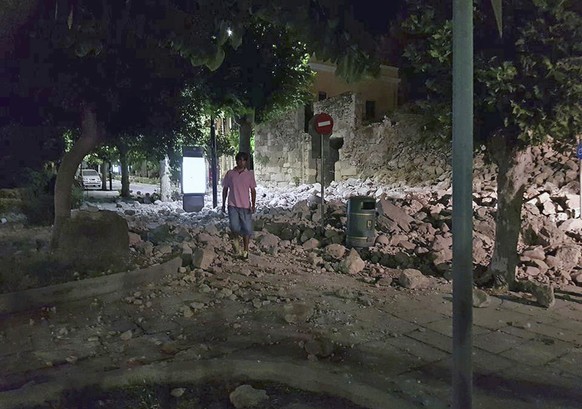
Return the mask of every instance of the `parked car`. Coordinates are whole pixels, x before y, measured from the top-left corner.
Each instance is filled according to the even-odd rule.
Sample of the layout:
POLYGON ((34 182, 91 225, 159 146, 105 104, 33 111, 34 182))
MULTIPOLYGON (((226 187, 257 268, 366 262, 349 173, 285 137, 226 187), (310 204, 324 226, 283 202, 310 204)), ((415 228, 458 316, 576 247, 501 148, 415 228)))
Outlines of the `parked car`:
POLYGON ((83 189, 98 188, 98 189, 102 187, 102 180, 100 174, 96 170, 92 169, 82 169, 78 176, 78 180, 82 185, 83 189))

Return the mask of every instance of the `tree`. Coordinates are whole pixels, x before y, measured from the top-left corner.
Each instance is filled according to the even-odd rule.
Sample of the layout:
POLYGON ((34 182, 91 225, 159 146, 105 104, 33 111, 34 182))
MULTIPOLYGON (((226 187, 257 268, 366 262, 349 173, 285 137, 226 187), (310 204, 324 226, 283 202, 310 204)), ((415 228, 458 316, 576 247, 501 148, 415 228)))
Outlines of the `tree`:
POLYGON ((205 66, 214 71, 224 62, 226 48, 230 45, 235 49, 241 44, 244 33, 259 18, 281 28, 295 28, 299 36, 308 40, 322 57, 337 62, 339 71, 347 77, 355 76, 374 63, 367 51, 372 43, 358 24, 342 6, 345 1, 319 0, 244 1, 236 0, 224 2, 169 0, 154 2, 71 0, 49 0, 36 3, 28 1, 0 5, 0 18, 19 16, 5 30, 13 40, 12 47, 5 40, 0 43, 0 50, 6 58, 2 61, 0 95, 12 104, 1 116, 8 119, 17 111, 30 110, 49 125, 64 124, 70 128, 79 130, 79 137, 72 149, 64 155, 59 168, 55 190, 55 216, 52 241, 53 247, 57 247, 63 223, 70 217, 71 187, 75 171, 83 157, 109 136, 138 135, 135 131, 125 132, 131 119, 144 123, 144 118, 155 125, 169 124, 171 110, 147 110, 149 102, 171 103, 183 88, 185 79, 193 76, 192 67, 205 66))
POLYGON ((260 20, 255 22, 247 29, 241 45, 235 49, 227 47, 227 57, 218 69, 205 75, 203 86, 212 106, 228 111, 238 118, 240 129, 239 150, 251 153, 250 143, 253 124, 267 119, 271 116, 285 112, 294 107, 303 103, 311 98, 310 89, 313 74, 308 65, 309 56, 306 45, 297 41, 290 31, 260 20))
POLYGON ((20 119, 24 124, 38 119, 42 123, 80 128, 74 145, 62 158, 55 186, 55 220, 53 228, 53 246, 57 247, 63 222, 70 217, 71 187, 76 170, 83 158, 99 144, 119 135, 136 135, 145 133, 163 138, 173 133, 178 123, 181 92, 188 77, 194 74, 192 64, 171 49, 162 47, 158 40, 139 34, 140 27, 133 27, 132 22, 122 17, 126 11, 122 8, 116 10, 70 9, 84 15, 77 27, 69 17, 63 25, 53 14, 53 8, 39 6, 34 25, 25 28, 19 37, 19 46, 12 51, 12 59, 3 60, 2 73, 6 80, 2 92, 11 101, 3 118, 20 119), (111 11, 116 11, 118 25, 108 24, 111 11), (108 48, 101 42, 104 37, 108 40, 108 48), (76 115, 81 116, 80 125, 76 115), (132 47, 139 42, 141 47, 132 47), (99 19, 106 20, 102 25, 99 19))
MULTIPOLYGON (((515 288, 515 269, 518 261, 516 249, 520 231, 523 196, 532 162, 531 147, 551 139, 571 141, 582 129, 582 13, 579 6, 574 1, 520 0, 504 3, 502 37, 497 34, 496 23, 489 0, 475 0, 475 127, 476 147, 485 146, 488 157, 498 166, 498 203, 496 217, 496 239, 491 262, 485 280, 492 279, 497 286, 515 288)), ((407 44, 404 55, 411 92, 410 96, 433 118, 433 129, 439 127, 444 140, 450 138, 451 64, 451 15, 450 2, 432 2, 409 0, 402 33, 407 44)))

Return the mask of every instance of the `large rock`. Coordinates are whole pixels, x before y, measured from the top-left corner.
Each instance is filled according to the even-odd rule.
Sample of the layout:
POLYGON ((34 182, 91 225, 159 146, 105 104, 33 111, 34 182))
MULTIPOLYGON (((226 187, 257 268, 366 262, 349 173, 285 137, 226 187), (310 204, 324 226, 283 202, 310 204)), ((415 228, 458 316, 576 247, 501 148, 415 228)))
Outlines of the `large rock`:
POLYGON ((229 396, 231 402, 235 408, 239 409, 261 407, 269 398, 265 390, 255 389, 249 385, 241 385, 231 392, 229 396))
POLYGON ((391 202, 386 199, 387 198, 383 198, 378 201, 377 208, 379 213, 384 216, 390 220, 394 221, 402 230, 406 232, 410 231, 410 224, 415 220, 405 212, 402 208, 395 205, 391 202))
POLYGON ((260 247, 263 251, 267 252, 271 252, 279 247, 279 244, 281 240, 278 236, 268 232, 257 232, 256 235, 255 244, 260 247))
POLYGON ((216 255, 214 247, 210 246, 210 245, 204 248, 197 248, 193 253, 193 259, 192 263, 194 267, 204 269, 208 269, 213 262, 216 255))
POLYGON ((346 249, 343 245, 339 244, 331 244, 327 246, 326 246, 324 250, 325 254, 335 259, 341 259, 344 255, 346 251, 346 249))
POLYGON ((577 267, 579 263, 581 257, 582 251, 578 245, 569 245, 558 248, 555 256, 558 261, 557 269, 562 273, 570 273, 574 267, 577 267))
POLYGON ((414 269, 406 269, 401 272, 399 279, 399 283, 402 287, 412 289, 422 288, 426 287, 429 283, 429 279, 423 275, 421 271, 414 269))
POLYGON ((353 275, 358 273, 364 269, 366 264, 361 258, 359 254, 355 249, 351 249, 347 257, 339 263, 339 271, 345 274, 353 275))
POLYGON ((129 235, 127 221, 115 212, 105 211, 94 212, 90 211, 78 211, 64 224, 57 254, 61 261, 73 265, 77 268, 89 270, 105 270, 109 269, 120 270, 126 268, 129 258, 129 235))

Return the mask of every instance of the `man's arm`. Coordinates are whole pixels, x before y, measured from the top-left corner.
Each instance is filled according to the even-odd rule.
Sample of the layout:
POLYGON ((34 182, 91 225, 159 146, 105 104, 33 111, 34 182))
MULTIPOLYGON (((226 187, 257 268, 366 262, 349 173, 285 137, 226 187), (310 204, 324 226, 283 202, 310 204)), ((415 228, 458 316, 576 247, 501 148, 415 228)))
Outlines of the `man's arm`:
POLYGON ((222 192, 222 209, 223 213, 226 209, 225 208, 228 194, 228 190, 229 190, 227 186, 224 186, 222 192))
POLYGON ((254 213, 256 209, 256 189, 254 188, 250 188, 251 196, 251 211, 254 213))

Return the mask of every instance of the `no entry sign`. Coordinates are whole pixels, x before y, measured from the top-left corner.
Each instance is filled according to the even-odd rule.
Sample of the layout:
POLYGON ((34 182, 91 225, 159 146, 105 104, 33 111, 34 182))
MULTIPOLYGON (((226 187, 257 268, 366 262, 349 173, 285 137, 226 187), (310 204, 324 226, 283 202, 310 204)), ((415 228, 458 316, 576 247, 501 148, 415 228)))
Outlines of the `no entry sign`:
POLYGON ((325 113, 320 113, 315 116, 315 130, 318 134, 323 135, 331 135, 333 128, 333 119, 329 114, 325 113))

